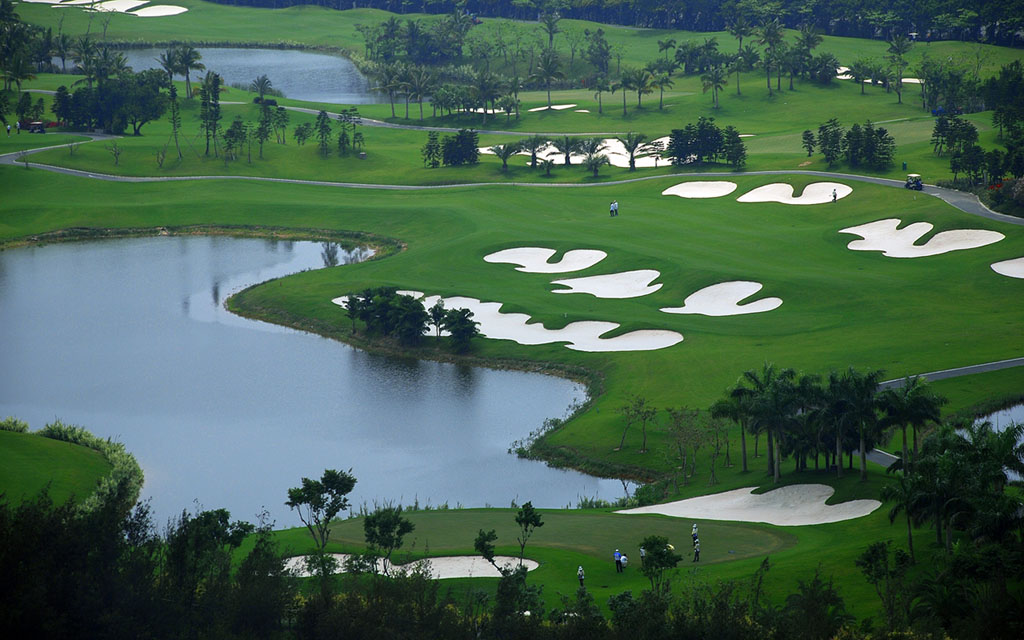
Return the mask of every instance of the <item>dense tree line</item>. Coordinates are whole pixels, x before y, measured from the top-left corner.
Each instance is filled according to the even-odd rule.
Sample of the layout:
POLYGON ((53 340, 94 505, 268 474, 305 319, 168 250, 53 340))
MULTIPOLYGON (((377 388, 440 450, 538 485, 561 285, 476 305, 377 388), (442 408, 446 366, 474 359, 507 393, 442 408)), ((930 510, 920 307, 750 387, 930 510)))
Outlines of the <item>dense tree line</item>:
POLYGON ((722 130, 714 122, 714 118, 700 117, 697 123, 689 123, 682 129, 672 130, 665 154, 676 165, 716 163, 724 161, 735 168, 741 168, 746 162, 746 149, 738 131, 731 125, 722 130))
POLYGON ((356 320, 362 322, 365 332, 371 336, 396 339, 402 346, 418 346, 429 329, 432 325, 438 338, 443 330, 449 333, 452 346, 459 352, 469 349, 471 339, 479 334, 478 323, 472 320, 473 313, 466 309, 446 309, 440 300, 428 310, 421 302, 410 296, 399 294, 394 287, 379 287, 367 289, 349 296, 345 306, 347 316, 351 322, 352 331, 356 331, 356 320))
POLYGON ((214 0, 223 4, 278 8, 300 4, 313 4, 338 9, 369 7, 400 13, 410 12, 444 14, 460 8, 473 15, 535 21, 540 13, 554 10, 569 18, 643 27, 705 31, 722 31, 738 13, 762 13, 778 16, 785 27, 795 28, 807 21, 830 35, 888 39, 894 33, 917 32, 921 38, 976 40, 1008 45, 1019 44, 1020 17, 1024 8, 1018 0, 982 1, 929 0, 888 2, 881 0, 845 0, 830 2, 808 2, 801 0, 777 0, 772 2, 756 3, 746 0, 476 0, 424 0, 407 2, 399 0, 214 0))
POLYGON ((876 170, 883 170, 891 166, 895 160, 896 144, 894 139, 884 127, 877 127, 868 121, 863 125, 855 123, 848 130, 844 130, 841 124, 834 118, 819 126, 817 134, 810 130, 804 130, 802 137, 802 144, 809 158, 816 148, 822 154, 830 169, 844 159, 851 168, 866 166, 876 170))

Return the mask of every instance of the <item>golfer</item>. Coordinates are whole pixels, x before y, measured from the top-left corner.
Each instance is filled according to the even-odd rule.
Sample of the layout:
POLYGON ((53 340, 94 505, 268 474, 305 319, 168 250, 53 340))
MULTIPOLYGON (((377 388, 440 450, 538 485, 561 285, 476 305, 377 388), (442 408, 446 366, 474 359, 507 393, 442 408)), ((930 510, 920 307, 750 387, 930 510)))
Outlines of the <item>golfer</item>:
POLYGON ((695 540, 694 547, 694 555, 693 562, 699 562, 700 551, 700 547, 699 540, 695 540))
POLYGON ((585 573, 581 564, 578 568, 577 575, 579 581, 580 587, 584 587, 585 573))
POLYGON ((620 574, 623 570, 623 566, 622 559, 623 557, 620 551, 616 549, 613 555, 614 560, 616 565, 616 571, 620 574))

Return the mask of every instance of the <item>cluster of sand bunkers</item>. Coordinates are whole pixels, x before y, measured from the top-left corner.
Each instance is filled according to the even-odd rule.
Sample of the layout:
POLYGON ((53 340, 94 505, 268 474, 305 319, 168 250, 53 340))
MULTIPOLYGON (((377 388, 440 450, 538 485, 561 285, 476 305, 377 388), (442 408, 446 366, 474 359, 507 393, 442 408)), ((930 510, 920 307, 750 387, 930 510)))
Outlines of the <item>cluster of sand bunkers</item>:
MULTIPOLYGON (((391 569, 401 572, 410 572, 417 569, 427 571, 432 579, 466 578, 481 577, 501 577, 500 570, 480 556, 447 556, 445 557, 433 557, 416 562, 400 565, 391 565, 391 569)), ((306 556, 297 556, 286 559, 285 568, 298 577, 310 577, 311 573, 306 569, 306 556)), ((507 556, 495 556, 495 564, 504 567, 510 567, 519 564, 519 558, 507 556)), ((350 558, 351 554, 328 554, 337 561, 336 573, 345 573, 345 562, 350 558)), ((532 571, 540 566, 536 561, 523 559, 522 564, 528 571, 532 571)), ((376 570, 381 571, 383 561, 379 559, 376 570)))
MULTIPOLYGON (((564 343, 567 349, 586 352, 650 351, 671 347, 683 341, 684 336, 675 331, 659 329, 636 330, 612 337, 601 337, 618 329, 622 325, 611 321, 573 321, 558 329, 550 329, 523 313, 502 313, 502 302, 459 296, 443 297, 416 291, 400 291, 424 303, 428 309, 440 301, 446 308, 463 308, 471 311, 482 336, 490 339, 511 340, 522 345, 564 343)), ((1004 234, 988 230, 966 229, 939 232, 922 245, 916 242, 934 228, 929 222, 915 222, 900 229, 901 219, 890 218, 838 230, 861 238, 846 245, 853 251, 877 251, 892 258, 919 258, 985 246, 1003 240, 1004 234)), ((731 280, 708 285, 687 296, 680 307, 660 307, 661 312, 669 314, 693 314, 716 317, 763 313, 778 309, 784 301, 776 296, 749 300, 764 288, 762 283, 749 280, 731 280)), ((586 294, 599 299, 628 299, 650 295, 662 288, 659 271, 650 268, 551 280, 553 295, 586 294)), ((556 250, 542 247, 515 247, 491 253, 482 259, 489 264, 513 264, 518 272, 539 274, 565 274, 594 268, 608 256, 606 252, 593 249, 566 250, 555 262, 556 250)), ((807 185, 798 197, 790 184, 774 183, 760 186, 736 198, 741 203, 779 203, 789 205, 811 205, 835 202, 850 195, 853 189, 847 185, 835 182, 815 182, 807 185)), ((696 199, 724 197, 738 189, 734 182, 697 180, 677 184, 662 191, 662 195, 696 199)), ((1006 276, 1024 279, 1024 257, 992 264, 992 270, 1006 276)), ((332 300, 343 308, 347 303, 347 295, 332 300)))
POLYGON ((122 13, 140 17, 161 17, 177 15, 189 11, 185 7, 174 5, 160 5, 142 6, 149 4, 148 0, 38 0, 21 0, 30 3, 50 4, 56 7, 66 7, 75 6, 85 8, 86 11, 122 13))

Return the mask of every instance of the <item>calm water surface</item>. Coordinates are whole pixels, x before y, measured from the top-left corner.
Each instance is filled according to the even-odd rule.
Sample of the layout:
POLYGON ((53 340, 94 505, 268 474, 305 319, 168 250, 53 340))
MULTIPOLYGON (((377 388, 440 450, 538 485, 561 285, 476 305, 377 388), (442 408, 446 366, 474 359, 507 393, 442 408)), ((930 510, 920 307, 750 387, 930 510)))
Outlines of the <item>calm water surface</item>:
MULTIPOLYGON (((197 48, 202 56, 201 62, 206 68, 221 75, 226 85, 237 83, 248 84, 260 75, 267 75, 275 88, 284 92, 287 97, 300 100, 339 104, 368 104, 382 101, 381 97, 372 91, 369 82, 350 60, 341 56, 296 50, 233 48, 197 48)), ((161 69, 157 59, 166 52, 165 48, 123 50, 129 66, 137 72, 147 69, 161 69)), ((206 72, 191 73, 193 83, 206 72)), ((235 100, 229 92, 223 100, 235 100)))
POLYGON ((21 417, 36 429, 58 417, 124 443, 139 459, 147 478, 142 496, 151 496, 158 520, 198 503, 208 508, 227 507, 235 517, 250 519, 265 505, 280 526, 299 523, 283 504, 287 488, 327 468, 352 469, 358 481, 353 497, 355 504, 377 500, 501 506, 532 499, 537 506, 562 507, 582 496, 618 497, 622 485, 517 459, 506 452, 509 445, 584 396, 580 385, 546 376, 375 356, 326 339, 233 316, 221 307, 228 294, 248 284, 323 264, 320 244, 216 237, 165 237, 65 244, 0 251, 0 327, 4 345, 0 359, 0 415, 21 417))

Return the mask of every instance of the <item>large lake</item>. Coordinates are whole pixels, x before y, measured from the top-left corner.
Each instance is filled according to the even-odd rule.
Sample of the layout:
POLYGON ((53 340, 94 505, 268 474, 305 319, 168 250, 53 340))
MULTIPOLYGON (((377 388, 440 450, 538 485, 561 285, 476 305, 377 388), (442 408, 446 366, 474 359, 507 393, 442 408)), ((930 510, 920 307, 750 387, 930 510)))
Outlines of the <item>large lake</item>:
MULTIPOLYGON (((227 86, 238 83, 247 85, 260 75, 267 75, 275 88, 283 91, 288 98, 334 104, 367 104, 384 101, 382 97, 371 90, 371 85, 350 60, 341 56, 298 50, 236 48, 197 48, 202 55, 201 64, 221 75, 227 86)), ((123 50, 128 63, 136 72, 148 69, 161 69, 157 60, 167 49, 161 48, 123 50)), ((206 72, 192 72, 193 83, 206 72)), ((230 101, 230 93, 223 98, 230 101)))
POLYGON ((581 386, 558 378, 372 355, 320 337, 237 317, 223 309, 223 299, 243 286, 323 264, 320 244, 217 237, 161 237, 62 244, 0 251, 0 328, 4 342, 0 362, 0 416, 16 415, 37 429, 57 417, 125 443, 140 461, 146 476, 145 490, 160 521, 187 507, 228 508, 236 518, 252 519, 264 505, 280 526, 299 524, 284 504, 287 489, 327 468, 351 469, 359 481, 353 494, 354 504, 385 500, 471 506, 506 506, 531 500, 540 507, 565 507, 580 496, 614 498, 622 494, 620 483, 554 469, 507 454, 508 444, 540 426, 545 418, 562 416, 584 394, 581 386))

